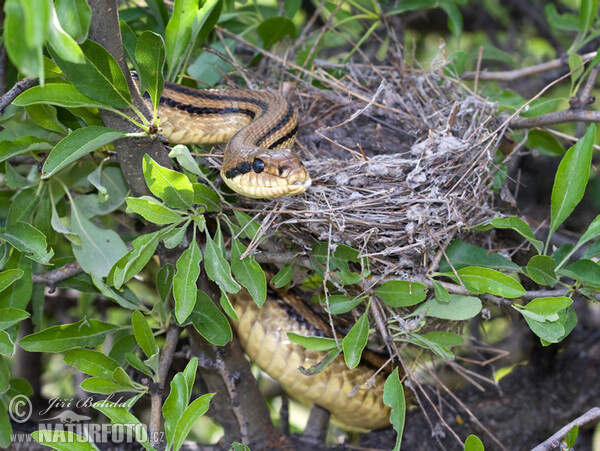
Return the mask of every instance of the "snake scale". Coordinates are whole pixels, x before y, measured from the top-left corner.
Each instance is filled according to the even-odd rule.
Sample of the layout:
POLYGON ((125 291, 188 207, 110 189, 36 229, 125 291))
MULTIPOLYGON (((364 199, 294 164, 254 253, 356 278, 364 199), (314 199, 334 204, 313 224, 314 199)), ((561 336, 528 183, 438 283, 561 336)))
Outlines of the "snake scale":
MULTIPOLYGON (((244 90, 198 90, 166 82, 158 110, 161 132, 170 142, 181 144, 206 144, 227 143, 220 173, 223 179, 230 188, 246 197, 267 198, 300 194, 310 186, 310 177, 300 159, 291 148, 296 138, 298 123, 296 111, 283 97, 269 92, 244 90)), ((247 292, 243 291, 230 297, 240 322, 232 322, 240 343, 251 360, 280 384, 293 397, 305 403, 315 403, 330 411, 334 420, 346 427, 364 430, 376 429, 389 426, 389 409, 383 402, 384 374, 375 374, 377 367, 364 361, 352 371, 348 369, 341 354, 322 371, 312 376, 301 374, 299 367, 309 368, 324 359, 326 351, 310 351, 288 339, 287 332, 305 335, 327 336, 331 334, 330 327, 296 296, 281 292, 272 292, 262 308, 258 308, 247 292)))

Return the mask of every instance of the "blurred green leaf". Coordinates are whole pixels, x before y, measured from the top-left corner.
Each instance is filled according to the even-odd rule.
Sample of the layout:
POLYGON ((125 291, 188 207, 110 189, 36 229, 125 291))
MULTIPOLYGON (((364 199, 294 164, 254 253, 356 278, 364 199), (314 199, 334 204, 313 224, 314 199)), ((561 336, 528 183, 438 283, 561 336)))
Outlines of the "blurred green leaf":
MULTIPOLYGON (((445 253, 456 270, 468 266, 479 266, 491 268, 499 270, 510 271, 520 271, 520 267, 506 258, 496 253, 492 253, 475 245, 459 240, 453 240, 447 248, 445 253)), ((452 269, 444 257, 440 263, 440 272, 450 272, 452 269)), ((491 221, 494 224, 495 219, 491 221)))
POLYGON ((565 437, 565 441, 568 448, 570 449, 574 447, 579 431, 579 427, 575 424, 567 433, 565 437))
POLYGON ((542 130, 530 130, 528 136, 526 147, 530 149, 537 149, 541 154, 553 156, 562 156, 565 152, 564 148, 560 141, 552 133, 542 130))
POLYGON ((65 354, 64 361, 67 364, 88 375, 93 376, 110 379, 115 369, 119 368, 119 363, 111 358, 98 351, 90 349, 81 348, 79 349, 72 349, 65 354))
POLYGON ((55 5, 57 17, 63 29, 77 42, 81 43, 86 39, 92 15, 92 12, 86 0, 56 0, 55 5))
POLYGON ((549 98, 540 98, 535 100, 530 103, 520 112, 520 116, 529 118, 536 117, 552 112, 557 111, 562 104, 566 103, 566 99, 559 97, 553 97, 549 98))
POLYGON ((581 0, 579 10, 579 32, 584 36, 591 28, 598 15, 598 0, 581 0))
POLYGON ((570 31, 577 31, 579 28, 579 19, 577 15, 569 13, 559 14, 554 3, 548 3, 545 7, 545 12, 548 23, 552 28, 561 30, 570 31))
POLYGON ((475 435, 469 435, 465 441, 464 450, 465 451, 484 451, 485 449, 483 444, 481 440, 475 435))
POLYGON ((50 26, 48 30, 48 38, 47 42, 54 52, 64 60, 76 64, 82 64, 86 61, 82 50, 75 40, 64 30, 60 22, 54 7, 51 8, 51 19, 50 26))
POLYGON ((277 288, 281 288, 285 286, 291 282, 293 278, 294 272, 294 265, 290 264, 286 264, 281 268, 276 275, 271 278, 270 284, 277 288))
POLYGON ((270 17, 262 22, 257 28, 257 32, 263 42, 263 47, 268 50, 275 44, 287 36, 291 37, 293 40, 296 36, 296 28, 293 22, 289 19, 285 17, 270 17))
MULTIPOLYGON (((20 323, 24 320, 30 317, 30 314, 24 310, 11 307, 0 309, 0 330, 4 330, 16 324, 20 323)), ((19 269, 12 269, 2 272, 5 273, 11 271, 19 271, 22 276, 23 271, 19 269)))
POLYGON ((346 295, 330 295, 327 299, 322 301, 323 308, 332 314, 341 314, 346 313, 351 311, 365 300, 364 296, 356 298, 351 298, 346 295))
POLYGON ((600 265, 592 260, 581 259, 561 270, 558 272, 561 274, 574 279, 585 284, 595 287, 600 287, 600 265))

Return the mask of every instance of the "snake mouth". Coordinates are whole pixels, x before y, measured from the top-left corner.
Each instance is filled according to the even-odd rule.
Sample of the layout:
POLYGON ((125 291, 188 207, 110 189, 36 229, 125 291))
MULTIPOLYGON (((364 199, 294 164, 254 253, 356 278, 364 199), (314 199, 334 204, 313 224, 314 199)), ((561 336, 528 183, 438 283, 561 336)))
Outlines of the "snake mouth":
POLYGON ((308 173, 304 167, 286 177, 281 177, 268 173, 257 174, 254 172, 250 172, 232 177, 222 174, 222 178, 231 189, 244 196, 252 198, 263 199, 297 195, 303 193, 310 187, 312 182, 308 173))

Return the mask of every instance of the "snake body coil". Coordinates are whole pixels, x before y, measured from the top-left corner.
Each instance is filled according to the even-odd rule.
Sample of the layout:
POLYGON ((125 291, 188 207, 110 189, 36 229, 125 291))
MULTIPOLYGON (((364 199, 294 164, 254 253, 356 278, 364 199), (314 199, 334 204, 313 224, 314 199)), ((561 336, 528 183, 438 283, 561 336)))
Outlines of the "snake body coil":
MULTIPOLYGON (((296 112, 287 101, 278 95, 266 92, 241 90, 197 90, 173 84, 166 83, 158 108, 161 132, 170 142, 184 144, 227 143, 221 173, 223 180, 235 191, 247 197, 266 198, 300 194, 310 185, 310 178, 301 161, 291 148, 295 140, 298 124, 296 112)), ((283 386, 286 391, 299 400, 313 402, 329 410, 334 419, 346 426, 362 430, 382 428, 389 425, 389 408, 383 404, 384 375, 374 375, 375 369, 364 363, 353 370, 348 369, 341 355, 322 371, 312 376, 301 374, 299 366, 308 368, 322 361, 327 353, 308 350, 288 340, 287 331, 303 335, 327 335, 329 327, 296 297, 283 293, 270 297, 259 310, 247 292, 242 291, 231 299, 240 321, 232 323, 242 346, 252 361, 283 386)))

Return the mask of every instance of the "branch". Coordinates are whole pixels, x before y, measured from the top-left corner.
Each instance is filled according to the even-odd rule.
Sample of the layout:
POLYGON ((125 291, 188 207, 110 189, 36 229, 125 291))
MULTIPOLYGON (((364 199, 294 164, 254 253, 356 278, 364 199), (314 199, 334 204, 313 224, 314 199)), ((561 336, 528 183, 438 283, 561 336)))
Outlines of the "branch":
MULTIPOLYGON (((90 38, 101 45, 113 56, 120 66, 127 81, 131 95, 133 104, 149 118, 151 113, 133 83, 124 55, 119 24, 117 0, 96 0, 89 3, 92 10, 92 17, 89 34, 90 38)), ((127 138, 114 141, 114 147, 120 162, 121 170, 134 197, 151 194, 146 184, 143 174, 142 165, 144 154, 148 154, 161 165, 168 168, 172 168, 172 164, 162 144, 149 138, 127 138)), ((100 114, 106 126, 120 130, 133 133, 140 131, 129 121, 109 111, 101 110, 100 114)))
POLYGON ((517 117, 510 122, 510 127, 516 129, 540 127, 562 123, 569 122, 600 122, 600 111, 593 111, 568 109, 558 112, 545 114, 537 117, 531 118, 517 117))
MULTIPOLYGON (((461 78, 467 80, 473 80, 477 77, 479 80, 492 81, 501 81, 508 82, 516 80, 516 79, 535 75, 539 73, 568 66, 568 57, 566 56, 560 58, 536 65, 509 71, 489 72, 484 70, 480 72, 475 71, 462 74, 461 78)), ((592 52, 580 56, 585 63, 592 59, 596 54, 598 52, 592 52)))
POLYGON ((565 426, 545 441, 535 447, 532 451, 548 451, 562 448, 561 447, 561 441, 572 428, 574 426, 580 427, 585 424, 600 418, 600 407, 594 407, 587 412, 565 426))
POLYGON ((54 287, 62 281, 70 278, 82 273, 83 271, 81 267, 77 261, 68 263, 61 267, 47 272, 37 274, 33 274, 32 279, 34 284, 44 284, 50 287, 54 287))
POLYGON ((18 82, 5 94, 0 98, 0 115, 4 113, 5 108, 12 103, 13 100, 17 97, 23 92, 30 88, 39 84, 39 81, 36 77, 35 79, 29 78, 25 78, 18 82))

